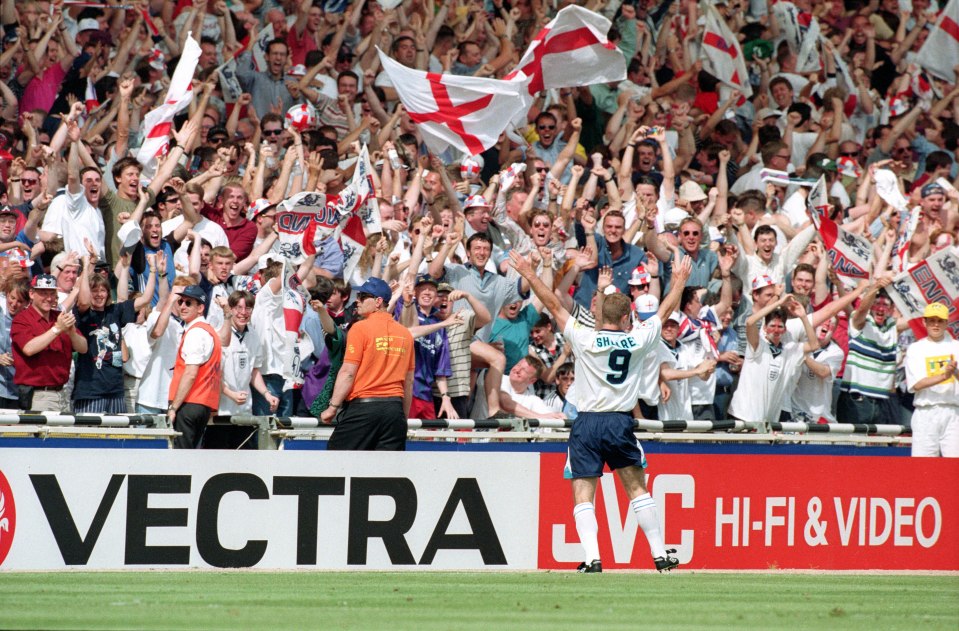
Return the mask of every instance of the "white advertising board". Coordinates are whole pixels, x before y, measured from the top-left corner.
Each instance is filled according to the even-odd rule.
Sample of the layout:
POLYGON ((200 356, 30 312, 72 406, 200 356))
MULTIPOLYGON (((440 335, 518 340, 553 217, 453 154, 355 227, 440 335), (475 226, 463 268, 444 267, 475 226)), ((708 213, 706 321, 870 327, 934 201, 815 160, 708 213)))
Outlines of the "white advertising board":
POLYGON ((218 568, 225 567, 347 569, 536 569, 539 483, 539 453, 238 452, 59 449, 0 449, 0 570, 79 569, 218 568))

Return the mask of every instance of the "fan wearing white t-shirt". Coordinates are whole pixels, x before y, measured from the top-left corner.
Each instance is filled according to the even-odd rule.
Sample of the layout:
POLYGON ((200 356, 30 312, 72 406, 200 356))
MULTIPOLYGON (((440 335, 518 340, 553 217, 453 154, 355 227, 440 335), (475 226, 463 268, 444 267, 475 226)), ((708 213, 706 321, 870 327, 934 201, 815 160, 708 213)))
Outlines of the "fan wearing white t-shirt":
POLYGON ((959 457, 959 352, 959 344, 947 331, 949 311, 945 304, 933 303, 926 306, 924 313, 924 322, 929 336, 910 345, 905 354, 906 381, 909 392, 915 392, 914 409, 912 417, 912 456, 929 456, 959 457))
POLYGON ((731 417, 745 421, 768 422, 778 422, 783 404, 793 389, 803 361, 804 353, 815 351, 819 346, 818 340, 806 315, 804 307, 790 293, 767 305, 749 317, 746 323, 747 350, 738 387, 732 398, 728 412, 731 417), (807 342, 798 341, 796 336, 786 334, 787 313, 801 321, 807 342), (765 319, 765 336, 761 334, 759 324, 765 319))

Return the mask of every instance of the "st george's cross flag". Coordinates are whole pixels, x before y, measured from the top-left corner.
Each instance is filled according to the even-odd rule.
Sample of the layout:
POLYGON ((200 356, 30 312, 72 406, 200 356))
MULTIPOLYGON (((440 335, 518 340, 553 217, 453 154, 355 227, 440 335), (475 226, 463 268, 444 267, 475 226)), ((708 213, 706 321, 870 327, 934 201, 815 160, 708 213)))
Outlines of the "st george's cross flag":
POLYGON ((622 52, 606 38, 611 25, 605 17, 582 7, 573 5, 566 7, 534 37, 514 71, 506 76, 507 80, 525 80, 530 104, 536 93, 544 89, 578 86, 622 80, 626 75, 626 63, 622 52))
POLYGON ((744 56, 736 36, 731 30, 713 6, 705 4, 705 25, 702 44, 702 53, 705 57, 704 68, 711 74, 719 79, 721 83, 740 92, 743 99, 750 97, 752 93, 744 56))
POLYGON ((537 92, 544 89, 585 85, 625 79, 626 67, 624 55, 605 37, 611 23, 601 15, 577 6, 567 6, 538 33, 513 72, 503 80, 430 73, 408 69, 379 51, 382 64, 407 112, 419 126, 430 149, 439 154, 452 146, 468 155, 476 155, 495 144, 499 136, 511 123, 523 119, 537 92))
POLYGON ((955 75, 954 67, 959 59, 959 0, 951 0, 942 12, 916 57, 916 63, 933 75, 945 80, 950 83, 955 83, 959 78, 955 75))
POLYGON ((417 123, 430 150, 438 154, 452 146, 470 155, 477 155, 493 145, 514 116, 523 106, 524 85, 520 82, 432 73, 407 68, 378 50, 381 62, 409 116, 417 123))
POLYGON ((169 145, 169 137, 175 116, 189 106, 193 98, 192 81, 201 51, 200 46, 192 36, 188 35, 185 44, 184 49, 170 82, 169 87, 162 103, 145 115, 144 120, 145 133, 143 142, 136 156, 143 168, 142 177, 149 179, 156 173, 157 158, 165 153, 169 145))

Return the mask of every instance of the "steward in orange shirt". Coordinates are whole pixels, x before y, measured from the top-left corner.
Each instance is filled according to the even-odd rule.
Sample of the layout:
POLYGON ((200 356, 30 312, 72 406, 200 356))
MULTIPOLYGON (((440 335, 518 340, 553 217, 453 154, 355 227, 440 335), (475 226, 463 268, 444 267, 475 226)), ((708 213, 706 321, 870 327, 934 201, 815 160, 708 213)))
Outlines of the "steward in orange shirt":
POLYGON ((175 430, 181 433, 174 441, 174 448, 197 448, 210 417, 218 408, 221 389, 222 374, 221 359, 222 355, 220 339, 216 331, 203 318, 206 300, 205 292, 197 286, 187 286, 178 299, 180 316, 186 326, 177 353, 169 395, 168 416, 175 430))
POLYGON ((363 319, 353 324, 347 336, 344 362, 339 372, 329 406, 321 415, 322 422, 331 423, 339 411, 337 424, 328 444, 329 450, 405 450, 408 416, 411 402, 414 373, 414 356, 413 337, 408 329, 394 320, 387 311, 392 293, 388 285, 379 278, 371 278, 357 289, 357 315, 363 319))

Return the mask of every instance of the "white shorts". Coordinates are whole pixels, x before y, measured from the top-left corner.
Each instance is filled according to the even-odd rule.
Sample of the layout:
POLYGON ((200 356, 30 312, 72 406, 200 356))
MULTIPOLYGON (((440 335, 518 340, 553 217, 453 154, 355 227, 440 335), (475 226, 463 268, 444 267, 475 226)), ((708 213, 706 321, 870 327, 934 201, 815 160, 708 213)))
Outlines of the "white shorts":
POLYGON ((944 405, 917 407, 913 413, 911 422, 912 430, 912 446, 911 455, 915 457, 959 457, 959 406, 944 405))

